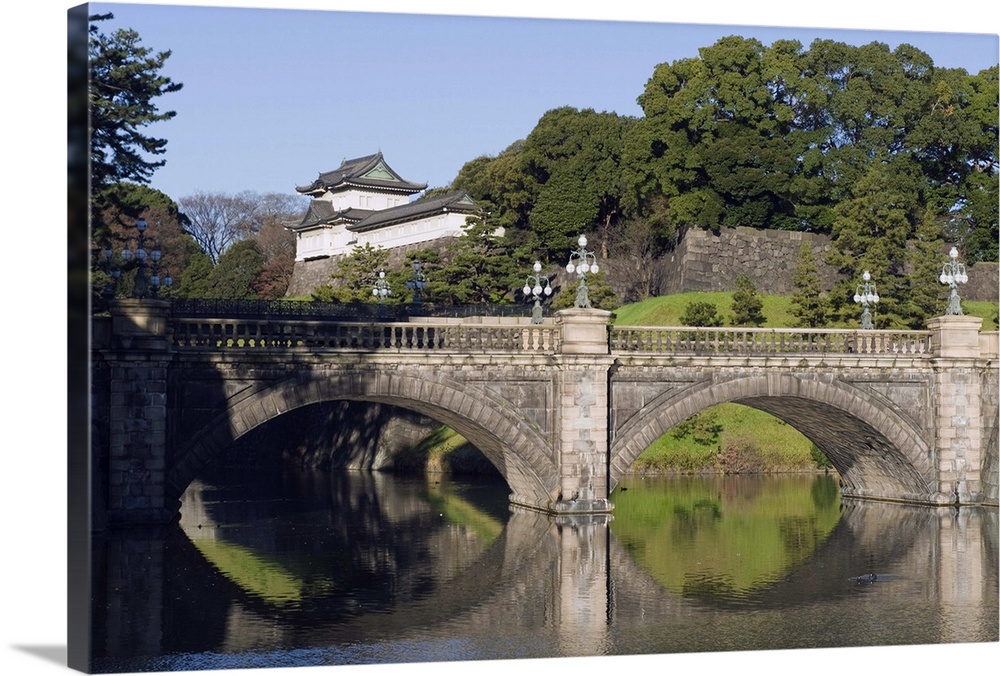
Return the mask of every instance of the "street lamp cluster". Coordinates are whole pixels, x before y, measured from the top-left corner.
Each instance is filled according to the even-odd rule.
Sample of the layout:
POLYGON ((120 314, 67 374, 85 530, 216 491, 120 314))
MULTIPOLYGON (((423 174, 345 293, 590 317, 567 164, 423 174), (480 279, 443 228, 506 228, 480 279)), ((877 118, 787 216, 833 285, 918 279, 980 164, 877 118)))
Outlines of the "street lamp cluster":
POLYGON ((421 265, 419 261, 412 262, 412 275, 406 283, 407 287, 413 291, 413 304, 418 306, 421 302, 421 292, 427 285, 426 277, 421 270, 421 265))
POLYGON ((877 304, 880 300, 876 290, 875 283, 871 280, 871 276, 868 270, 864 270, 862 277, 863 281, 857 288, 853 299, 855 303, 860 303, 863 309, 861 328, 865 330, 869 330, 874 328, 872 320, 871 308, 877 304))
POLYGON ((585 276, 589 273, 597 273, 599 269, 595 253, 586 249, 587 239, 585 235, 580 235, 578 242, 579 249, 571 252, 569 261, 565 269, 569 274, 577 273, 579 282, 574 306, 578 308, 591 308, 585 276))
POLYGON ((963 315, 958 290, 958 284, 963 284, 968 282, 968 276, 964 264, 957 262, 958 254, 957 248, 953 246, 950 250, 949 255, 950 260, 944 264, 939 280, 943 284, 949 286, 950 290, 949 303, 946 311, 946 315, 963 315))
POLYGON ((536 261, 533 266, 534 274, 528 276, 525 285, 522 290, 525 296, 534 300, 534 307, 532 313, 532 323, 537 324, 541 324, 543 320, 543 312, 541 304, 541 300, 543 292, 546 297, 551 295, 553 290, 549 282, 548 278, 540 274, 542 267, 540 262, 536 261), (545 282, 544 289, 541 285, 543 278, 545 282))
POLYGON ((376 279, 373 290, 373 294, 378 300, 379 304, 383 304, 386 297, 392 294, 389 284, 385 279, 386 275, 385 270, 379 270, 377 279, 376 279))
MULTIPOLYGON (((147 222, 143 219, 138 219, 136 223, 137 236, 135 240, 129 239, 128 243, 121 252, 121 257, 126 266, 135 261, 136 273, 132 294, 135 298, 157 297, 162 286, 168 288, 172 286, 172 279, 169 274, 161 279, 159 272, 159 265, 161 258, 161 252, 158 244, 154 240, 152 251, 146 252, 146 236, 147 222)), ((112 279, 111 294, 121 275, 121 270, 113 265, 113 259, 114 253, 109 244, 103 252, 105 266, 109 268, 109 273, 112 279)))
MULTIPOLYGON (((940 283, 949 287, 950 291, 949 301, 946 311, 946 315, 962 315, 961 302, 958 292, 958 285, 967 283, 969 278, 964 264, 958 261, 958 249, 952 246, 949 253, 949 260, 944 264, 939 279, 940 283)), ((861 321, 861 329, 867 330, 873 328, 871 310, 880 300, 874 283, 868 270, 864 270, 862 277, 862 283, 857 286, 853 299, 855 303, 859 303, 863 309, 861 321)))

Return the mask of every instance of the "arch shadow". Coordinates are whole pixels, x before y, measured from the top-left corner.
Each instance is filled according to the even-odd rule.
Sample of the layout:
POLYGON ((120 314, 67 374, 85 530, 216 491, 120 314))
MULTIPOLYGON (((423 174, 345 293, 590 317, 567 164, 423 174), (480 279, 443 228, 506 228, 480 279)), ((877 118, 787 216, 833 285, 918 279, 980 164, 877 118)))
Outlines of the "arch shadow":
POLYGON ((549 442, 518 414, 515 406, 482 390, 439 374, 433 379, 424 374, 395 371, 351 371, 341 372, 305 373, 289 378, 237 400, 230 400, 225 408, 192 435, 167 471, 165 491, 169 503, 179 505, 180 496, 202 468, 221 453, 234 441, 253 429, 291 410, 317 403, 345 400, 393 405, 420 413, 451 427, 482 452, 501 474, 512 492, 511 502, 538 507, 554 502, 558 486, 558 474, 549 442))

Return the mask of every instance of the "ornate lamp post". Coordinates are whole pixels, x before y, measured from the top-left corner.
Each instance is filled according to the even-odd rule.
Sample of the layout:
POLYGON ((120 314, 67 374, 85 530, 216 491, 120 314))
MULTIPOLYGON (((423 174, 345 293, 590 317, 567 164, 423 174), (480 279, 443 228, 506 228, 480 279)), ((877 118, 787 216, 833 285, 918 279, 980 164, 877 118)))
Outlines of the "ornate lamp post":
POLYGON ((591 272, 596 274, 599 270, 594 252, 586 250, 587 240, 586 235, 580 235, 578 240, 579 250, 571 252, 569 261, 566 267, 567 272, 571 274, 577 272, 579 283, 574 306, 578 308, 591 308, 586 282, 586 274, 591 272), (573 264, 575 259, 577 263, 573 264))
POLYGON ((949 303, 946 311, 946 315, 962 315, 963 313, 961 308, 960 299, 957 289, 959 284, 967 283, 968 277, 964 264, 957 262, 958 254, 957 248, 953 246, 949 253, 950 260, 944 264, 939 280, 943 284, 948 285, 950 289, 949 303))
POLYGON ((861 329, 866 330, 874 329, 871 315, 870 308, 879 302, 879 297, 877 293, 875 284, 871 280, 871 276, 868 270, 865 270, 862 276, 863 282, 857 286, 855 294, 853 298, 854 302, 860 303, 863 309, 861 329))
POLYGON ((542 267, 540 262, 536 261, 533 266, 534 274, 528 276, 526 283, 522 290, 525 296, 534 300, 534 306, 532 314, 532 324, 541 324, 543 320, 543 311, 541 305, 541 296, 543 293, 547 296, 551 295, 552 291, 548 278, 540 275, 542 267), (546 283, 544 288, 540 285, 543 278, 546 283))
POLYGON ((427 283, 425 275, 421 272, 421 266, 419 261, 414 261, 412 265, 413 272, 410 278, 406 283, 407 287, 414 291, 413 302, 414 305, 419 305, 421 302, 421 291, 426 287, 427 283))
MULTIPOLYGON (((169 274, 161 280, 159 273, 159 263, 161 259, 161 253, 158 244, 154 242, 152 251, 146 252, 145 232, 147 225, 145 219, 139 219, 136 223, 137 234, 134 251, 131 246, 132 240, 124 247, 121 253, 122 258, 127 265, 135 260, 136 274, 133 289, 133 296, 137 298, 156 297, 161 287, 169 288, 172 284, 172 279, 169 274)), ((113 268, 110 273, 115 283, 120 277, 121 271, 113 268)), ((108 247, 103 254, 110 265, 111 251, 108 247)))
POLYGON ((103 250, 103 257, 101 261, 101 265, 109 276, 110 281, 106 283, 103 293, 104 297, 109 300, 114 298, 118 281, 121 275, 121 271, 118 267, 114 265, 114 252, 109 243, 103 250))
POLYGON ((373 289, 373 295, 377 298, 380 305, 383 304, 386 297, 392 294, 391 289, 388 283, 385 279, 385 270, 380 270, 373 289))

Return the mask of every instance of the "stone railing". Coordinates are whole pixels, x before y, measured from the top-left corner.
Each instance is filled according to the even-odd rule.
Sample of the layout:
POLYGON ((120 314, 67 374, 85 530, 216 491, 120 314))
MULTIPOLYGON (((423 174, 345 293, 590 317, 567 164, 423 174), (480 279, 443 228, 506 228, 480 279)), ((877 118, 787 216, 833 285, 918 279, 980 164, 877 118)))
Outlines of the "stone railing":
POLYGON ((979 339, 980 355, 984 358, 997 359, 1000 355, 1000 333, 995 331, 980 332, 979 339))
POLYGON ((811 329, 683 327, 614 327, 610 328, 610 346, 612 353, 782 355, 842 354, 885 356, 908 356, 915 357, 932 356, 931 331, 907 331, 811 329))
POLYGON ((236 350, 298 349, 308 351, 323 351, 327 350, 373 352, 429 351, 459 353, 534 353, 551 354, 557 351, 561 342, 561 330, 553 325, 502 324, 495 323, 460 324, 430 321, 412 322, 378 322, 368 323, 281 319, 238 319, 176 318, 170 320, 170 342, 175 349, 236 350))

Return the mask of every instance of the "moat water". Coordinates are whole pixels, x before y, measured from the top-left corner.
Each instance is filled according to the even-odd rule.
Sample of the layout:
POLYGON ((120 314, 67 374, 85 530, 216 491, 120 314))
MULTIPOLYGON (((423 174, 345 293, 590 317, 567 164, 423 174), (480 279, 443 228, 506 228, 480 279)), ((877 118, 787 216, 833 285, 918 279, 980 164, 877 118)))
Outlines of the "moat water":
POLYGON ((613 496, 613 518, 558 519, 509 506, 504 483, 347 472, 237 472, 229 469, 198 480, 184 495, 181 524, 158 532, 109 532, 95 541, 93 671, 118 672, 429 662, 525 658, 985 642, 998 642, 998 516, 996 508, 927 508, 879 503, 843 502, 834 476, 628 478, 613 496))

